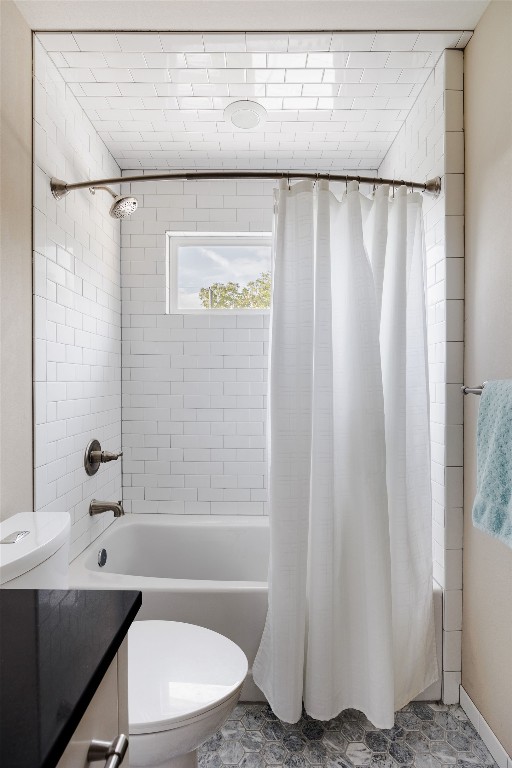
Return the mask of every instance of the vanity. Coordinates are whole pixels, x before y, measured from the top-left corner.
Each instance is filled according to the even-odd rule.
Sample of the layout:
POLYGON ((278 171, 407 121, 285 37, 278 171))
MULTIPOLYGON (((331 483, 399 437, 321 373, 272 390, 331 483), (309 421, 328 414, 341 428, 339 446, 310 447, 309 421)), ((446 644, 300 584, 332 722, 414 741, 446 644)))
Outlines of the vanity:
MULTIPOLYGON (((120 765, 120 761, 107 756, 108 743, 123 752, 123 739, 117 737, 122 734, 128 735, 128 695, 127 632, 143 602, 139 591, 1 589, 0 594, 0 765, 6 768, 81 768, 89 765, 91 740, 100 740, 92 766, 120 765)), ((127 755, 123 765, 129 765, 127 755)))

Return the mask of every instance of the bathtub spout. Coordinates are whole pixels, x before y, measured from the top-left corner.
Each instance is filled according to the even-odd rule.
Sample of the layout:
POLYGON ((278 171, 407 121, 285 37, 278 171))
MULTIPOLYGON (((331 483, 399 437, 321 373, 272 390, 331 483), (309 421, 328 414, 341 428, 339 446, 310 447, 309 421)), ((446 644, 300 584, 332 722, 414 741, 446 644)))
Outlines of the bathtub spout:
POLYGON ((93 499, 90 503, 89 510, 89 514, 92 516, 104 512, 109 511, 113 511, 115 517, 119 517, 125 514, 124 511, 122 502, 120 499, 118 502, 106 501, 100 501, 93 499))

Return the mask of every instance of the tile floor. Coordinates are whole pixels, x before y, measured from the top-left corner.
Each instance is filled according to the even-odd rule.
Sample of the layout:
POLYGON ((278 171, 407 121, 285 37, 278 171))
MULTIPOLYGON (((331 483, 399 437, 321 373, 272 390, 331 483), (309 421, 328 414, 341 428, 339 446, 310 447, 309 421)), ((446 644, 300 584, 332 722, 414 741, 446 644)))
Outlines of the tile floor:
POLYGON ((241 768, 263 768, 269 767, 304 768, 323 766, 330 768, 357 768, 361 766, 372 768, 441 768, 484 768, 495 765, 494 760, 460 707, 433 703, 413 702, 396 714, 394 728, 387 730, 378 730, 357 710, 347 710, 329 722, 315 721, 305 714, 299 723, 290 725, 279 721, 266 704, 240 704, 221 730, 199 749, 199 768, 220 768, 237 765, 241 768))

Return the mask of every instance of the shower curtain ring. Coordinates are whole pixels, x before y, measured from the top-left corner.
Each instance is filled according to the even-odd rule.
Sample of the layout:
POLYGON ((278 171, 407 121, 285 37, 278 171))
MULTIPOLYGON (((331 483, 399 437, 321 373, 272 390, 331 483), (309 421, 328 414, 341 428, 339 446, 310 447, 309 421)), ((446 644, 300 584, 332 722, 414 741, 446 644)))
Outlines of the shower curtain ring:
POLYGON ((345 192, 348 193, 348 175, 346 175, 345 178, 346 189, 345 192))

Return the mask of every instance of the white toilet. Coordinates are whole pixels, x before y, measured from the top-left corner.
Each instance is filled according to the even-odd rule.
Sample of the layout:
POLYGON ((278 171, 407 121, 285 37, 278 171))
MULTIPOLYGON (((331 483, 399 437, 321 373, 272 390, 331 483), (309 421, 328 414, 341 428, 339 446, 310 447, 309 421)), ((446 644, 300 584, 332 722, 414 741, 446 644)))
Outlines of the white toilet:
MULTIPOLYGON (((128 632, 128 679, 130 766, 152 768, 194 768, 197 764, 196 749, 227 720, 238 700, 248 669, 247 659, 239 647, 222 635, 198 626, 170 621, 136 621, 128 632)), ((18 513, 0 524, 0 588, 66 589, 68 585, 68 564, 70 529, 69 513, 18 513)))
POLYGON ((66 589, 68 585, 68 572, 70 527, 70 515, 66 512, 25 512, 15 514, 0 524, 0 587, 12 589, 17 588, 38 589, 66 589))
POLYGON ((197 764, 197 748, 220 728, 235 707, 248 669, 247 659, 239 647, 222 635, 198 626, 170 621, 136 621, 129 630, 128 650, 130 765, 134 767, 161 768, 194 768, 197 764))

